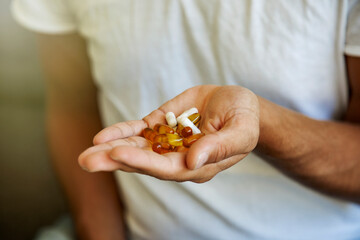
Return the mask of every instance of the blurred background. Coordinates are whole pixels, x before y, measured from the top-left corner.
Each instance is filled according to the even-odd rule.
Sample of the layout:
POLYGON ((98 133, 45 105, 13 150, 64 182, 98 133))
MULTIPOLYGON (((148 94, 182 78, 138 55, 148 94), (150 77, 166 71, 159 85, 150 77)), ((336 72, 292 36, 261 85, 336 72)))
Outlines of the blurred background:
POLYGON ((5 240, 32 239, 38 230, 42 227, 53 223, 66 209, 61 191, 55 177, 46 148, 44 121, 44 97, 43 78, 37 53, 35 36, 22 28, 12 19, 9 7, 11 0, 0 0, 0 7, 0 239, 5 240))

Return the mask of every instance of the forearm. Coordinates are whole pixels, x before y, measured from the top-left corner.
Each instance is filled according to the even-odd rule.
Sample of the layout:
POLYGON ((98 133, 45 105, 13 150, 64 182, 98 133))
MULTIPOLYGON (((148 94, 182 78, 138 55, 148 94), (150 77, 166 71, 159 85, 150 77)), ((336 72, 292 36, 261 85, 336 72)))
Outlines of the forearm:
POLYGON ((320 121, 312 119, 300 114, 281 107, 262 98, 259 98, 260 106, 260 137, 257 149, 260 153, 268 156, 269 162, 286 173, 286 174, 315 189, 334 196, 346 199, 360 203, 360 126, 344 122, 320 121))
POLYGON ((76 114, 76 113, 69 114, 61 111, 53 111, 49 108, 48 115, 48 131, 53 161, 59 177, 67 196, 74 218, 80 239, 99 239, 102 237, 97 235, 107 233, 107 239, 122 239, 118 237, 124 235, 124 231, 121 206, 116 187, 114 178, 112 173, 101 173, 91 174, 84 171, 80 168, 77 162, 78 155, 86 148, 92 145, 91 141, 96 132, 101 128, 97 115, 76 114))

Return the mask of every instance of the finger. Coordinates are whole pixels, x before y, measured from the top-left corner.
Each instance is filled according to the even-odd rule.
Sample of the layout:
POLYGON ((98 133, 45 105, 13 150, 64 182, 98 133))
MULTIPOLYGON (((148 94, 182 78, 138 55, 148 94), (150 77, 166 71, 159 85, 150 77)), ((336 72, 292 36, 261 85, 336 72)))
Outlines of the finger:
POLYGON ((188 169, 198 169, 206 163, 218 162, 238 154, 246 154, 253 150, 256 146, 259 133, 258 120, 251 117, 244 118, 241 118, 237 120, 227 122, 223 128, 218 131, 206 135, 193 144, 188 153, 187 162, 188 169))
POLYGON ((137 170, 119 162, 112 160, 109 156, 109 150, 103 150, 105 151, 101 151, 95 152, 89 155, 85 158, 79 159, 79 163, 81 167, 85 170, 89 172, 110 171, 120 170, 128 172, 136 172, 137 170))
POLYGON ((133 121, 130 121, 118 123, 106 128, 101 131, 94 137, 93 142, 96 145, 110 141, 121 138, 126 138, 132 136, 137 136, 141 134, 142 130, 148 126, 147 123, 141 120, 137 120, 133 121))
POLYGON ((88 161, 93 161, 93 157, 94 155, 99 156, 106 156, 97 154, 100 152, 104 152, 107 153, 115 147, 122 145, 128 146, 132 146, 140 148, 150 148, 150 143, 145 139, 144 138, 135 136, 136 137, 131 137, 107 142, 102 144, 96 145, 87 149, 82 153, 80 155, 78 159, 79 164, 83 167, 88 169, 90 171, 100 170, 98 168, 94 168, 94 170, 91 166, 89 167, 85 167, 88 165, 88 161))
POLYGON ((200 109, 198 110, 202 109, 205 102, 205 98, 210 96, 209 92, 210 93, 217 89, 220 86, 210 85, 204 85, 200 86, 197 86, 189 89, 183 92, 174 98, 168 101, 161 106, 156 110, 152 112, 147 116, 142 119, 147 122, 149 126, 153 126, 157 123, 165 123, 165 114, 168 112, 174 112, 175 116, 179 116, 181 114, 185 111, 193 107, 200 109))
POLYGON ((109 150, 115 147, 122 145, 133 146, 141 148, 151 147, 151 144, 145 138, 137 136, 132 136, 134 137, 130 137, 122 139, 118 139, 111 141, 106 142, 98 145, 93 146, 87 149, 82 153, 80 154, 79 158, 82 158, 95 152, 107 150, 109 150))
POLYGON ((190 180, 194 178, 195 174, 187 169, 185 162, 186 153, 178 153, 174 152, 161 155, 154 152, 140 149, 134 147, 126 146, 120 146, 113 149, 110 153, 111 158, 130 167, 140 170, 139 173, 148 175, 164 180, 168 180, 181 181, 190 180))

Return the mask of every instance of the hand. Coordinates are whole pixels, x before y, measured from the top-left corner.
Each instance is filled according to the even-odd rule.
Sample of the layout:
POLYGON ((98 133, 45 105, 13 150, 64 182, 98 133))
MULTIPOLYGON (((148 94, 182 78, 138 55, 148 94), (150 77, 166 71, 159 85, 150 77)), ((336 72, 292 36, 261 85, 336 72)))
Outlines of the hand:
POLYGON ((211 179, 218 173, 232 166, 249 154, 257 144, 259 136, 259 105, 257 96, 247 89, 237 86, 224 86, 204 85, 191 88, 166 103, 141 120, 118 123, 103 130, 95 136, 94 141, 95 146, 88 149, 80 155, 79 162, 82 167, 90 172, 122 170, 128 172, 135 172, 152 176, 164 180, 205 182, 211 179), (151 147, 147 140, 140 136, 142 130, 148 126, 152 127, 157 123, 165 123, 165 112, 172 111, 177 116, 186 110, 193 107, 197 107, 202 117, 199 129, 206 135, 193 144, 187 152, 173 152, 161 155, 151 151, 151 147))

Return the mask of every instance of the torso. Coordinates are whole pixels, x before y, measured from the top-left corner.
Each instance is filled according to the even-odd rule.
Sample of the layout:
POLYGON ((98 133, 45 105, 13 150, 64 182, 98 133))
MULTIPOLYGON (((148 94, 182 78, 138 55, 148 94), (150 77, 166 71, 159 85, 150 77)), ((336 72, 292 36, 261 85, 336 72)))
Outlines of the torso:
MULTIPOLYGON (((175 0, 113 0, 103 1, 87 0, 87 5, 82 1, 69 1, 76 16, 81 34, 87 39, 96 82, 100 90, 100 101, 105 124, 109 125, 119 121, 142 118, 165 101, 173 97, 189 87, 200 84, 241 85, 274 102, 317 119, 336 119, 342 115, 347 105, 347 89, 342 52, 347 9, 347 1, 289 1, 175 0)), ((340 239, 345 236, 359 236, 360 209, 350 204, 328 198, 302 186, 284 176, 255 155, 251 154, 245 160, 205 184, 177 183, 163 182, 149 177, 123 173, 119 177, 128 207, 127 217, 132 233, 139 238, 160 239, 298 239, 315 239, 340 239), (290 230, 290 236, 283 235, 290 230)))

